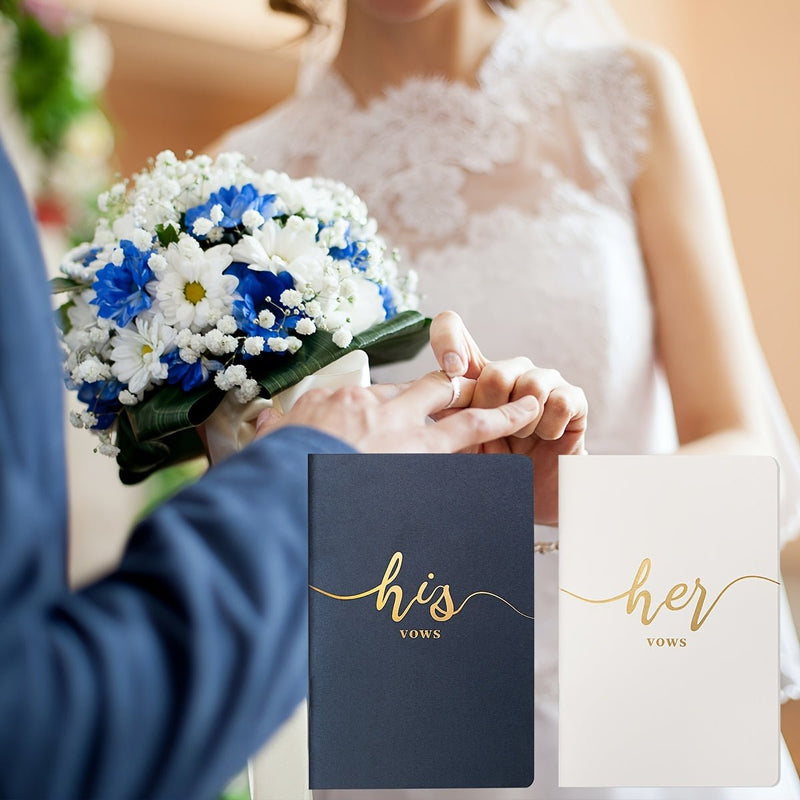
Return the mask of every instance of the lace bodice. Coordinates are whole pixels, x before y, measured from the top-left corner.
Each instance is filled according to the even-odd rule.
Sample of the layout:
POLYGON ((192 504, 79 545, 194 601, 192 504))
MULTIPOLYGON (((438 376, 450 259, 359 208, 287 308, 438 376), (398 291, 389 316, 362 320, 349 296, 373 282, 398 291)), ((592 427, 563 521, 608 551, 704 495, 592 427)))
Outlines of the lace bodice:
MULTIPOLYGON (((672 449, 676 439, 668 394, 655 357, 652 310, 628 191, 646 143, 648 96, 630 58, 620 48, 552 49, 512 16, 480 69, 476 88, 434 77, 413 78, 362 107, 336 71, 328 70, 310 90, 232 132, 222 145, 254 156, 258 168, 280 168, 294 175, 320 174, 347 182, 364 198, 390 243, 400 249, 405 262, 419 271, 424 311, 431 314, 450 307, 460 313, 489 358, 527 353, 538 365, 555 367, 586 390, 591 410, 589 452, 648 452, 672 449)), ((391 375, 419 373, 420 364, 392 370, 391 375)))

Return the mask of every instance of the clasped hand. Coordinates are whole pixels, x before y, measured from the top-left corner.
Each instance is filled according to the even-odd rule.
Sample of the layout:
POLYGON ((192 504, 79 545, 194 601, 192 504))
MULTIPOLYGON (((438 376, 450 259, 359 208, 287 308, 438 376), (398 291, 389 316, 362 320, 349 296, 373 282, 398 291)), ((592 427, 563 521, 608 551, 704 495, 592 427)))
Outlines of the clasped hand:
POLYGON ((542 524, 556 524, 558 519, 557 469, 559 455, 583 454, 588 408, 583 390, 566 382, 556 370, 535 367, 529 359, 521 357, 495 362, 486 359, 456 313, 445 311, 434 319, 431 328, 431 347, 443 371, 430 373, 409 384, 381 384, 366 388, 314 389, 302 396, 286 416, 272 410, 263 411, 257 422, 257 436, 263 436, 287 425, 302 425, 316 428, 344 441, 362 452, 412 452, 435 453, 460 452, 508 453, 527 455, 534 462, 535 521, 542 524))

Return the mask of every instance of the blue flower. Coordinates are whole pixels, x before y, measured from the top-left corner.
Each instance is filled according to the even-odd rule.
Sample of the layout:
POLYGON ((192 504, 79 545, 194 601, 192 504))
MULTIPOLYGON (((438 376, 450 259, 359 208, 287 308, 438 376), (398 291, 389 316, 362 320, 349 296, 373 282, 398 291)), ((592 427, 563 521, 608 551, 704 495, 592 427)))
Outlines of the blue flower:
POLYGON ((350 230, 348 225, 348 229, 345 235, 346 246, 344 248, 330 247, 329 251, 332 257, 337 260, 346 260, 350 262, 353 267, 361 271, 365 271, 368 264, 369 252, 364 243, 350 238, 350 230))
POLYGON ((121 240, 120 245, 125 259, 119 267, 111 262, 97 272, 93 286, 97 296, 90 303, 98 306, 98 316, 115 320, 120 327, 124 327, 142 311, 151 307, 152 299, 146 290, 146 284, 156 278, 147 263, 152 251, 142 252, 130 240, 121 240))
POLYGON ((384 308, 387 320, 397 315, 398 311, 393 293, 390 287, 386 284, 378 284, 378 289, 383 301, 383 308, 384 308))
POLYGON ((102 251, 102 247, 91 247, 83 256, 81 260, 82 265, 87 267, 91 265, 94 261, 99 253, 102 251))
POLYGON ((209 376, 208 363, 205 359, 199 357, 192 365, 181 359, 177 348, 161 357, 161 362, 167 364, 169 369, 167 380, 170 385, 180 383, 184 392, 189 392, 207 381, 209 376))
MULTIPOLYGON (((184 226, 187 231, 192 233, 195 221, 200 218, 210 218, 211 210, 215 205, 220 205, 223 213, 222 219, 215 224, 226 230, 236 228, 242 224, 242 217, 247 210, 255 210, 266 219, 274 216, 276 209, 276 194, 260 195, 257 189, 249 183, 241 187, 231 186, 212 193, 207 202, 189 209, 185 212, 184 226)), ((195 238, 202 240, 207 237, 198 234, 195 238)))
POLYGON ((91 428, 98 430, 105 430, 112 425, 121 406, 117 398, 121 390, 125 389, 125 385, 114 379, 89 383, 83 383, 80 387, 77 395, 79 400, 87 404, 88 410, 97 417, 97 421, 91 428))
POLYGON ((285 290, 294 288, 294 281, 290 273, 284 271, 276 274, 266 271, 256 271, 248 269, 247 265, 235 262, 227 271, 236 275, 240 281, 237 291, 243 298, 233 302, 233 314, 239 328, 248 336, 276 337, 287 338, 289 330, 303 317, 298 314, 293 314, 278 301, 285 290), (259 323, 259 316, 262 311, 267 311, 274 317, 274 321, 268 326, 259 323))
POLYGON ((249 295, 257 302, 267 296, 277 299, 286 288, 293 288, 293 280, 288 272, 283 272, 280 278, 271 272, 251 269, 247 264, 240 262, 233 262, 225 269, 224 273, 234 275, 239 281, 235 292, 243 298, 249 295))

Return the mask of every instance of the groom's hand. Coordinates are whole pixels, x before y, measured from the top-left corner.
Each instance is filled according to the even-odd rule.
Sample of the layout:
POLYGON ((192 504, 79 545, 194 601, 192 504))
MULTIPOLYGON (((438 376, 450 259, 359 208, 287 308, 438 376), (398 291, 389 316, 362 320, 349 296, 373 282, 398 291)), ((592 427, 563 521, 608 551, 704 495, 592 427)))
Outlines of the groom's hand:
POLYGON ((511 435, 499 437, 476 448, 482 452, 526 454, 534 461, 535 521, 542 524, 558 524, 558 455, 585 454, 585 436, 588 408, 586 397, 581 389, 569 383, 555 370, 538 368, 526 357, 490 362, 483 355, 458 315, 452 312, 443 312, 434 319, 431 328, 431 346, 440 365, 451 376, 468 376, 476 381, 471 406, 488 409, 526 396, 536 398, 540 410, 530 424, 511 435))
POLYGON ((343 440, 362 452, 455 452, 475 448, 482 444, 523 429, 538 415, 539 407, 535 398, 526 397, 489 408, 458 408, 471 400, 475 382, 465 379, 453 382, 440 372, 433 372, 407 385, 383 384, 365 388, 347 387, 336 390, 316 389, 304 394, 286 416, 272 410, 263 411, 257 422, 257 438, 289 425, 301 425, 315 428, 343 440), (450 416, 432 424, 431 419, 446 409, 451 409, 450 416))
POLYGON ((269 409, 258 417, 256 437, 264 436, 288 425, 308 426, 339 438, 362 452, 410 452, 447 453, 476 448, 483 444, 507 437, 530 426, 539 415, 540 407, 535 397, 528 395, 494 404, 490 407, 456 408, 469 400, 477 384, 466 379, 453 382, 441 372, 434 372, 406 385, 384 384, 366 388, 348 387, 335 390, 317 389, 305 393, 285 416, 269 409), (454 409, 447 417, 435 423, 429 419, 449 408, 454 409))

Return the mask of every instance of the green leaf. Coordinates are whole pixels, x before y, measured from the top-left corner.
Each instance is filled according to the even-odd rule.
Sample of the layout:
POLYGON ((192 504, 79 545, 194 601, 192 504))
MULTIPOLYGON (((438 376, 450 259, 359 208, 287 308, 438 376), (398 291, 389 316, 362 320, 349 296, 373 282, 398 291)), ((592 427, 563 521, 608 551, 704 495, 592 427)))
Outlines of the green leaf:
POLYGON ((427 343, 430 321, 415 311, 407 311, 373 327, 355 337, 347 348, 341 348, 335 345, 330 334, 321 331, 305 339, 302 348, 291 358, 274 355, 266 355, 258 358, 248 370, 266 391, 268 396, 272 396, 296 384, 305 377, 314 373, 351 351, 360 349, 366 351, 371 361, 375 353, 374 365, 412 358, 427 343))
POLYGON ((120 480, 127 485, 138 483, 159 469, 204 455, 204 448, 199 436, 194 428, 184 429, 158 439, 140 441, 135 436, 127 414, 128 409, 118 416, 116 445, 121 449, 117 458, 120 480))
POLYGON ((363 347, 368 354, 371 366, 379 366, 408 360, 414 357, 428 344, 431 318, 422 318, 421 324, 410 325, 393 336, 382 339, 363 347))
POLYGON ((121 449, 117 459, 120 478, 123 483, 130 484, 138 483, 159 469, 205 455, 204 447, 195 427, 207 419, 225 395, 212 382, 190 393, 186 393, 178 386, 167 386, 160 389, 148 399, 138 405, 126 408, 118 415, 116 445, 121 449))
POLYGON ((162 468, 150 476, 144 484, 145 505, 137 511, 135 522, 140 521, 150 515, 154 510, 179 492, 199 479, 208 470, 208 461, 204 459, 194 459, 162 468))
POLYGON ((179 232, 176 226, 170 223, 165 224, 158 224, 155 228, 156 234, 161 245, 165 247, 172 243, 177 243, 179 240, 179 232))
POLYGON ((149 398, 137 405, 126 409, 133 435, 140 442, 159 438, 177 431, 199 425, 210 416, 222 400, 224 394, 211 382, 189 393, 184 392, 179 385, 161 387, 149 398))
MULTIPOLYGON (((117 459, 121 481, 128 484, 139 482, 157 470, 201 455, 205 452, 195 428, 209 418, 225 394, 210 382, 190 393, 185 393, 178 385, 161 387, 146 400, 135 406, 125 408, 118 416, 116 445, 121 449, 117 459)), ((353 350, 364 349, 374 364, 383 364, 413 357, 427 343, 430 321, 417 312, 408 311, 377 325, 355 337, 347 348, 336 347, 329 333, 319 332, 305 339, 303 346, 294 356, 267 354, 248 361, 248 370, 270 396, 286 389, 353 350)))
POLYGON ((64 336, 72 329, 72 325, 69 319, 68 313, 69 309, 75 305, 74 301, 69 301, 56 308, 53 312, 55 317, 56 325, 64 336))
POLYGON ((81 290, 88 287, 84 284, 69 277, 54 277, 49 282, 51 294, 56 294, 70 291, 81 290))

